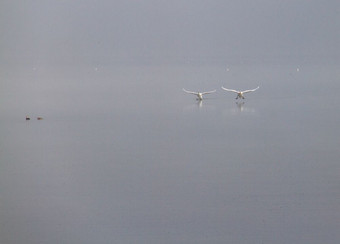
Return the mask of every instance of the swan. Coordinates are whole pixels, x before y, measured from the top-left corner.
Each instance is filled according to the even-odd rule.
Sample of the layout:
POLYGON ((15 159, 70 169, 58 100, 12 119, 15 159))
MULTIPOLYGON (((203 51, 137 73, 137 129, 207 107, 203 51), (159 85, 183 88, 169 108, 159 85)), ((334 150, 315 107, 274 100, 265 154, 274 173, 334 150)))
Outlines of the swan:
POLYGON ((188 91, 183 88, 183 91, 187 93, 196 95, 197 96, 197 100, 201 100, 199 101, 203 100, 203 95, 212 93, 216 92, 216 90, 204 92, 196 92, 188 91))
POLYGON ((257 90, 258 88, 259 90, 259 85, 257 88, 249 90, 239 91, 231 89, 228 89, 222 86, 222 89, 228 91, 232 92, 237 93, 237 95, 236 99, 240 98, 244 99, 244 96, 242 96, 246 93, 252 92, 257 90))

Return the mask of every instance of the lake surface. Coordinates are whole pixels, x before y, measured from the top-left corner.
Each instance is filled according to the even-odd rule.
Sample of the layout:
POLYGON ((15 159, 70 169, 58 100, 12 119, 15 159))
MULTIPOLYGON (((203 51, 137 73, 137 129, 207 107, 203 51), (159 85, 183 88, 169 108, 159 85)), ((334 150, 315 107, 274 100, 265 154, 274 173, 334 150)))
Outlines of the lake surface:
POLYGON ((340 68, 334 64, 233 64, 133 65, 65 67, 27 66, 1 68, 0 115, 0 244, 71 243, 78 244, 107 243, 240 243, 244 244, 265 243, 336 244, 340 242, 340 140, 340 68), (222 86, 234 89, 249 89, 260 86, 260 90, 246 95, 246 99, 236 103, 235 95, 221 90, 222 86), (216 93, 210 94, 199 104, 192 95, 183 92, 182 88, 197 91, 217 89, 216 93), (26 115, 31 117, 30 121, 25 120, 26 115), (36 120, 39 115, 44 120, 36 120))

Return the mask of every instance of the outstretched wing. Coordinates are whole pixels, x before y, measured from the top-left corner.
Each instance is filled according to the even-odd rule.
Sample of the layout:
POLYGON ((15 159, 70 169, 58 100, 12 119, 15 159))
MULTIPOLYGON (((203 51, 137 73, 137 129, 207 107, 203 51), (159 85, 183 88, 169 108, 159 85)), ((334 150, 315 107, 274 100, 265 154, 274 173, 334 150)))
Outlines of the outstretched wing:
POLYGON ((258 86, 257 88, 249 90, 242 91, 243 94, 246 93, 252 92, 257 90, 258 89, 260 88, 258 86))
POLYGON ((239 93, 239 91, 231 89, 224 88, 223 85, 221 88, 224 90, 236 93, 239 93))
POLYGON ((216 90, 211 91, 203 92, 200 94, 205 95, 203 94, 208 94, 216 92, 216 90))
POLYGON ((183 91, 190 94, 198 95, 198 93, 197 92, 189 91, 188 91, 183 88, 183 91))

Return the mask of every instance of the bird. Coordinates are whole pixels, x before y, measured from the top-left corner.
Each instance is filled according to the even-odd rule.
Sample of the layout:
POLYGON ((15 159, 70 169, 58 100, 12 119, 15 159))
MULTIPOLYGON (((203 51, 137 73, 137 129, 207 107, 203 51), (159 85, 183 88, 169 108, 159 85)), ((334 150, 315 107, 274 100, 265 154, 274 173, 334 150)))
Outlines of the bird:
POLYGON ((203 100, 203 95, 212 93, 216 92, 216 90, 204 92, 198 92, 188 91, 183 88, 183 91, 187 93, 192 94, 197 96, 197 100, 201 100, 199 101, 203 100))
POLYGON ((26 120, 30 120, 30 117, 28 116, 26 116, 26 120))
POLYGON ((247 93, 255 91, 260 88, 259 87, 259 85, 257 88, 249 90, 239 91, 231 89, 228 89, 222 86, 222 89, 228 91, 232 92, 237 93, 237 95, 236 99, 240 98, 245 99, 244 96, 245 93, 247 93))
POLYGON ((37 120, 43 120, 43 118, 41 117, 37 117, 37 120))

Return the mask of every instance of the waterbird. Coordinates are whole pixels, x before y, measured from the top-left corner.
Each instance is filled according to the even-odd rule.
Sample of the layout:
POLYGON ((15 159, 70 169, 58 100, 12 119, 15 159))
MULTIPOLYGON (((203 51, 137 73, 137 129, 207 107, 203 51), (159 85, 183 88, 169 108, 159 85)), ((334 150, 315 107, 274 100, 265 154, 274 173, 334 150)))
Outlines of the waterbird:
POLYGON ((216 92, 216 90, 204 92, 198 92, 188 91, 183 88, 183 91, 187 93, 192 94, 197 96, 197 100, 203 100, 203 95, 212 93, 216 92))
POLYGON ((239 91, 231 89, 228 89, 222 86, 222 89, 228 91, 232 92, 237 93, 237 95, 236 99, 240 98, 245 99, 243 95, 246 93, 252 92, 257 90, 258 88, 259 90, 259 85, 257 88, 249 90, 239 91))
POLYGON ((43 118, 41 117, 37 117, 37 120, 43 120, 43 118))
POLYGON ((28 116, 26 116, 26 120, 30 120, 30 117, 28 116))

